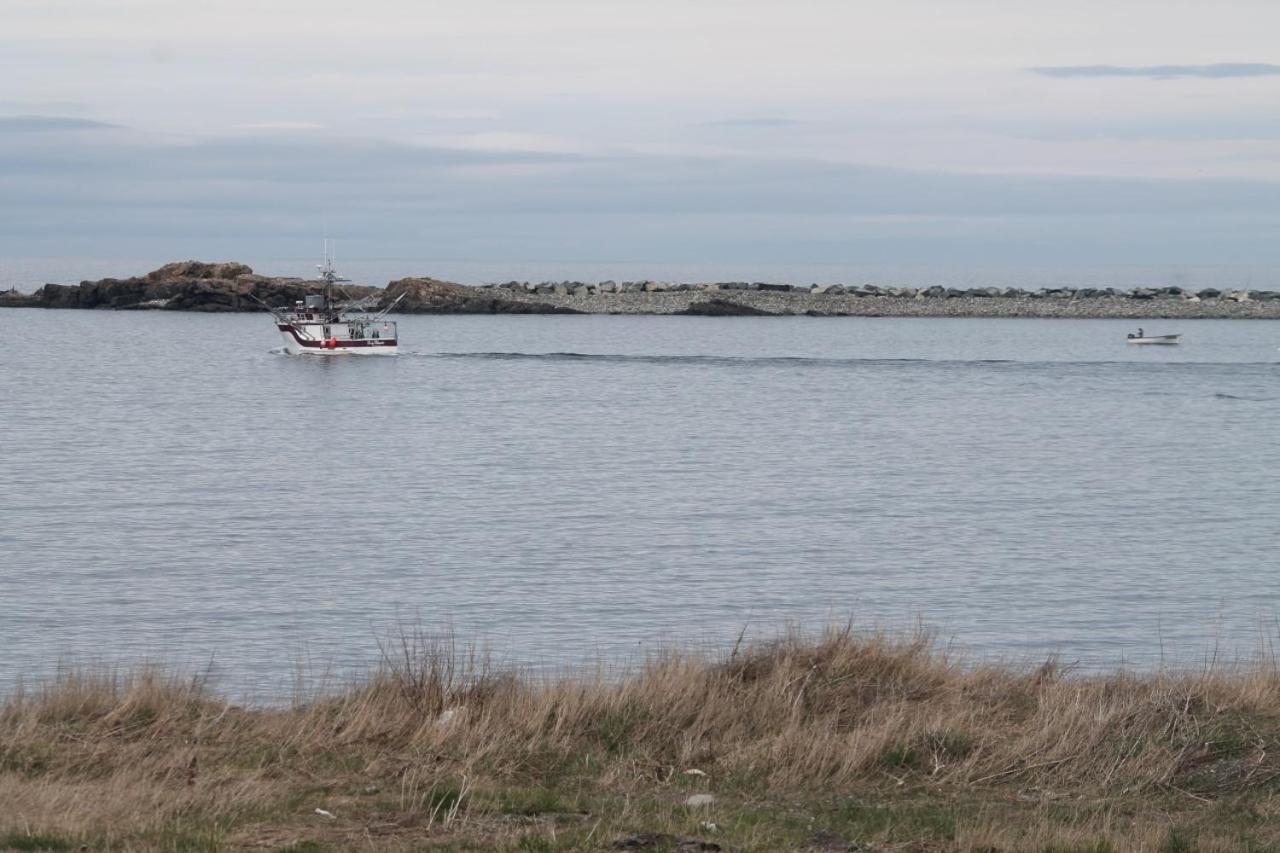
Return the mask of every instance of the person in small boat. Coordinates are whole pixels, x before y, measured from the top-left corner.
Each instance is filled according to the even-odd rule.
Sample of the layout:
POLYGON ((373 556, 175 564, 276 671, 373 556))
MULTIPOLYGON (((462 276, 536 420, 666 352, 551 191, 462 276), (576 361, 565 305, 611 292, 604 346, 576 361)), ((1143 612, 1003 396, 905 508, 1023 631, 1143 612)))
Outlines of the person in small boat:
POLYGON ((1136 338, 1140 339, 1144 337, 1144 330, 1140 326, 1137 330, 1136 338))

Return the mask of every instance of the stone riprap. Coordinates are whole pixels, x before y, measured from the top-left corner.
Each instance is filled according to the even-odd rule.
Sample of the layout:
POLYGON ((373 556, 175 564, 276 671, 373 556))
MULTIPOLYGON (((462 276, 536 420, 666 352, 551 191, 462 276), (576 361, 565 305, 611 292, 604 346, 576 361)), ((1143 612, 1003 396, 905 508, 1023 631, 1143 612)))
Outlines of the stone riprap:
MULTIPOLYGON (((468 286, 430 278, 407 278, 391 282, 385 289, 344 284, 344 292, 355 297, 375 296, 382 307, 399 298, 397 313, 558 313, 747 316, 813 315, 818 316, 1032 317, 1156 319, 1227 318, 1280 319, 1280 292, 1166 287, 1125 290, 1090 288, 1053 288, 1031 291, 1015 288, 884 287, 875 285, 796 286, 768 283, 673 284, 662 282, 511 282, 496 285, 468 286)), ((0 291, 0 306, 225 312, 262 310, 262 304, 285 307, 320 287, 317 281, 259 276, 244 264, 186 261, 167 265, 144 276, 67 285, 48 284, 31 295, 0 291)))
POLYGON ((1030 291, 1014 288, 906 288, 840 285, 803 287, 760 283, 670 284, 653 282, 528 284, 512 282, 480 288, 505 293, 507 299, 550 306, 579 313, 641 314, 870 316, 1041 317, 1086 318, 1280 318, 1280 292, 1206 289, 1191 291, 1176 287, 1133 289, 1058 288, 1030 291))

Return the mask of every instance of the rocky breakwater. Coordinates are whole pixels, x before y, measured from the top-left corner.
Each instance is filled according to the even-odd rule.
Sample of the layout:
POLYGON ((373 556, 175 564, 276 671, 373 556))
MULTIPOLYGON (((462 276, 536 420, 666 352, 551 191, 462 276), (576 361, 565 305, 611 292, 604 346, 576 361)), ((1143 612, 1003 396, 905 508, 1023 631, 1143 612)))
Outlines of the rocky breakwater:
MULTIPOLYGON (((1032 290, 1017 288, 886 287, 871 284, 806 286, 756 282, 681 283, 653 282, 511 282, 476 287, 421 276, 392 281, 385 289, 343 284, 341 293, 354 297, 377 296, 373 303, 383 308, 396 300, 395 313, 513 313, 670 314, 721 316, 865 316, 1106 318, 1141 319, 1240 318, 1280 319, 1280 292, 1207 288, 1192 290, 1174 286, 1130 289, 1061 287, 1032 290)), ((151 309, 217 312, 262 310, 262 303, 283 308, 320 289, 319 281, 256 275, 246 264, 186 261, 168 264, 141 277, 82 282, 78 285, 47 284, 32 294, 0 291, 0 307, 151 309)))
MULTIPOLYGON (((264 303, 272 307, 289 307, 308 293, 318 293, 322 287, 321 281, 257 275, 248 265, 235 262, 184 261, 168 264, 142 276, 85 281, 75 285, 47 284, 29 295, 13 290, 0 292, 0 307, 22 307, 219 312, 262 312, 264 303)), ((398 313, 575 313, 573 308, 535 300, 514 300, 506 291, 473 287, 427 278, 406 278, 391 282, 385 289, 351 284, 340 284, 340 296, 356 298, 376 297, 372 304, 383 307, 398 299, 395 309, 398 313)))
MULTIPOLYGON (((32 294, 24 295, 12 291, 0 295, 0 305, 31 307, 142 310, 178 310, 208 312, 262 311, 262 302, 275 307, 291 306, 305 294, 318 291, 318 282, 292 278, 276 278, 257 275, 246 265, 234 262, 210 263, 195 261, 184 261, 165 265, 145 275, 121 279, 108 278, 96 281, 84 281, 77 285, 47 284, 32 294)), ((358 286, 344 286, 345 291, 356 298, 381 293, 380 289, 358 286)))
POLYGON ((518 281, 479 288, 503 293, 505 299, 549 306, 580 313, 648 314, 978 317, 1124 318, 1129 319, 1258 318, 1280 319, 1280 292, 1251 290, 1185 289, 1177 286, 1133 289, 1063 287, 1028 290, 1018 288, 889 287, 874 285, 797 286, 784 284, 733 282, 686 284, 605 281, 598 283, 568 282, 533 284, 518 281))
POLYGON ((403 278, 389 282, 380 304, 389 305, 397 300, 394 310, 398 313, 580 313, 572 307, 536 300, 519 300, 511 298, 508 292, 496 288, 474 287, 428 278, 403 278))

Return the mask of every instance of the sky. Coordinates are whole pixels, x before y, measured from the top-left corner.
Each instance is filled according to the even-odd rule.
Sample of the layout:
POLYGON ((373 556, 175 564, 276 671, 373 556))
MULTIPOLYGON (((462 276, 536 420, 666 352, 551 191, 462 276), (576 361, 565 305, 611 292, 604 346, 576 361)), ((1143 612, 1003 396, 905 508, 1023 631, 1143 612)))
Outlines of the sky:
POLYGON ((255 259, 310 256, 325 235, 360 257, 479 262, 553 268, 558 261, 644 264, 1115 265, 1279 265, 1280 252, 1280 3, 1245 0, 945 2, 859 0, 594 2, 230 0, 198 5, 167 0, 3 0, 0 4, 0 258, 61 256, 255 259))

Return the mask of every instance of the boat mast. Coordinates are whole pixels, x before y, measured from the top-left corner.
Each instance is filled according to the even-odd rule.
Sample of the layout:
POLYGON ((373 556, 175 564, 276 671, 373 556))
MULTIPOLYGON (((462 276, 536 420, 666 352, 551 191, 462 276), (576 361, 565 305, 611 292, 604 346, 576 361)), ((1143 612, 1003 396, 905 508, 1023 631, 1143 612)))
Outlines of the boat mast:
POLYGON ((316 266, 320 273, 318 278, 324 281, 324 302, 326 311, 331 310, 333 305, 332 294, 332 287, 337 282, 344 282, 349 280, 338 275, 334 267, 328 238, 324 244, 324 252, 325 264, 316 266))

